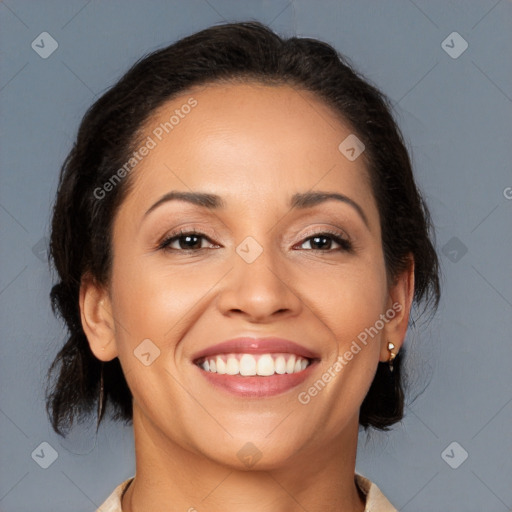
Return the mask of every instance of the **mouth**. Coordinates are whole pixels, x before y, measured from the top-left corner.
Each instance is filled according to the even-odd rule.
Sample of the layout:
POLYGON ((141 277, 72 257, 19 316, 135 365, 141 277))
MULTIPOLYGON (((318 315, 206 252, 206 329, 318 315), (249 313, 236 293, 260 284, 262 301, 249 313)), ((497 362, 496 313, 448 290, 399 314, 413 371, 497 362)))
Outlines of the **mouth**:
POLYGON ((194 357, 193 362, 205 379, 214 387, 222 391, 247 398, 251 397, 256 398, 268 397, 286 392, 299 385, 306 380, 320 359, 317 354, 293 342, 276 338, 270 339, 241 338, 210 347, 194 357))
POLYGON ((264 377, 276 375, 293 374, 298 373, 304 370, 312 363, 312 359, 302 357, 296 354, 282 353, 268 353, 262 354, 240 353, 214 355, 202 358, 195 362, 203 371, 223 375, 257 376, 264 377))

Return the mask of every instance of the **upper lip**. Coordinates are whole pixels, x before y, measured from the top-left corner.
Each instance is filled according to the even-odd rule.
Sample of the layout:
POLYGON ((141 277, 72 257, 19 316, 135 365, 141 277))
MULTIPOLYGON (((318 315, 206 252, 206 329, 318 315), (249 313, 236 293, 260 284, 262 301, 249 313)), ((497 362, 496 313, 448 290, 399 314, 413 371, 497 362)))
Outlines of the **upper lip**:
POLYGON ((274 337, 261 338, 247 337, 241 337, 225 341, 208 347, 196 353, 193 357, 193 361, 196 362, 206 357, 220 354, 239 353, 259 354, 272 353, 291 353, 309 359, 318 359, 319 355, 311 350, 295 342, 286 339, 274 337))

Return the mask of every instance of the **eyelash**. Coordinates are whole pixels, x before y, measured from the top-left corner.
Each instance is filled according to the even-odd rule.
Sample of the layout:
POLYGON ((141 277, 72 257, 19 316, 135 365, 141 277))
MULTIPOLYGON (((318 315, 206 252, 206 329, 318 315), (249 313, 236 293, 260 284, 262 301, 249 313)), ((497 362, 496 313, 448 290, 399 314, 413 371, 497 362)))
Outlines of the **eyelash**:
MULTIPOLYGON (((300 245, 315 238, 322 237, 326 237, 331 239, 340 246, 339 248, 326 250, 318 249, 306 249, 306 250, 318 252, 353 252, 353 245, 349 240, 341 236, 338 232, 326 230, 306 235, 308 236, 300 243, 300 245)), ((209 248, 189 249, 174 249, 169 247, 170 244, 175 241, 187 236, 194 236, 203 238, 213 243, 205 234, 195 231, 178 230, 179 231, 172 233, 160 242, 157 248, 158 250, 189 253, 196 252, 209 248)))

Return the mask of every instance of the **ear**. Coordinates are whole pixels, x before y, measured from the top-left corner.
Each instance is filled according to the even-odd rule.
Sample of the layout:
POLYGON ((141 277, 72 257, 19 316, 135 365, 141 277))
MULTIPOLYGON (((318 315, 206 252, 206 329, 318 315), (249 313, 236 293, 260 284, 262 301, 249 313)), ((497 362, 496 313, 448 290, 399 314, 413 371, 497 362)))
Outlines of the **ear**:
POLYGON ((104 286, 99 285, 91 276, 83 276, 81 283, 79 297, 79 302, 82 326, 88 340, 92 352, 100 361, 109 361, 118 356, 117 347, 115 341, 115 326, 112 314, 112 308, 110 296, 104 286))
POLYGON ((408 268, 401 273, 396 279, 390 289, 386 312, 384 314, 389 320, 385 324, 382 335, 380 361, 384 362, 389 360, 389 351, 387 347, 388 342, 393 343, 395 347, 393 351, 396 355, 404 343, 411 309, 414 295, 414 270, 415 268, 413 256, 410 255, 408 268))

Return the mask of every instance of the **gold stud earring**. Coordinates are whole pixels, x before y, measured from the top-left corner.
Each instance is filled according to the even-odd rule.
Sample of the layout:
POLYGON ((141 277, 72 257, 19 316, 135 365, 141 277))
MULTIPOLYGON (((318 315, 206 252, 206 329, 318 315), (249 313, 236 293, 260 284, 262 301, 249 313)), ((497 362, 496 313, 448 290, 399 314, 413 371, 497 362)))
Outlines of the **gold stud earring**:
POLYGON ((389 352, 389 358, 388 360, 390 372, 393 372, 394 368, 393 367, 393 362, 396 356, 396 355, 393 351, 393 350, 395 347, 395 346, 392 342, 388 342, 387 347, 387 348, 389 352))

